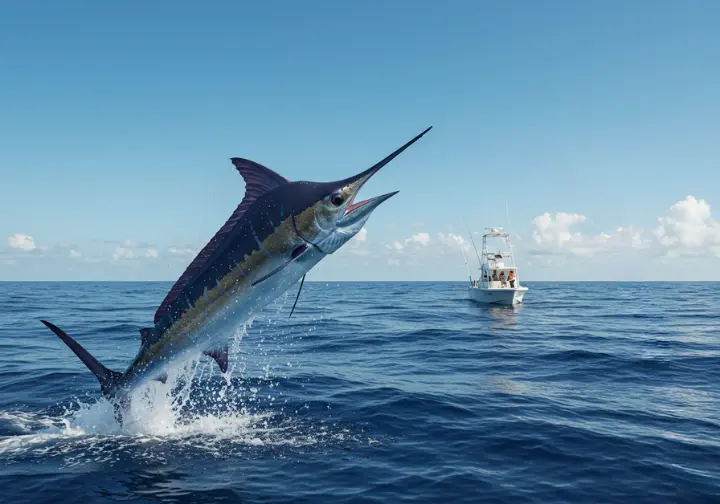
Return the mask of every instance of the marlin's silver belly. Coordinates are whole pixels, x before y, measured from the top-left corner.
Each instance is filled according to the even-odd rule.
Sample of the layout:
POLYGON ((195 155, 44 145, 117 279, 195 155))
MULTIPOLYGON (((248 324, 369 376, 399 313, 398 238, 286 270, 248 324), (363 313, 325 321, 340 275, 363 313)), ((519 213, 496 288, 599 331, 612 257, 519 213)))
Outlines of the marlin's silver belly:
POLYGON ((326 255, 312 247, 299 259, 290 263, 279 272, 253 286, 250 284, 277 267, 278 261, 267 261, 263 268, 251 275, 245 277, 234 286, 234 290, 229 296, 216 300, 212 307, 213 316, 203 317, 201 325, 192 331, 167 331, 152 346, 142 349, 133 366, 127 372, 118 388, 127 389, 134 388, 156 378, 171 363, 183 363, 190 359, 199 358, 204 351, 214 347, 226 345, 236 330, 285 292, 322 259, 326 255))
MULTIPOLYGON (((285 292, 322 259, 325 255, 316 249, 311 249, 301 259, 291 263, 281 271, 269 278, 243 292, 240 288, 216 315, 207 320, 200 331, 193 333, 190 337, 197 347, 197 351, 201 352, 212 347, 226 344, 237 329, 285 292)), ((262 277, 261 273, 252 277, 262 277)))

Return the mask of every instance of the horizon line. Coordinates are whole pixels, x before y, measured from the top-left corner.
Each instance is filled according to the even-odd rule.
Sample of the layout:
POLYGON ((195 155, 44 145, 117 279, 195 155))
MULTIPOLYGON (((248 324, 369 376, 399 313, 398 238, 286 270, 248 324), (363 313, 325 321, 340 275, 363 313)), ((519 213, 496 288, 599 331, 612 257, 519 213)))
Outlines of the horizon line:
MULTIPOLYGON (((716 280, 527 280, 526 283, 720 283, 720 279, 716 280)), ((174 283, 174 280, 0 280, 0 283, 174 283)), ((468 283, 468 280, 306 280, 306 283, 468 283)))

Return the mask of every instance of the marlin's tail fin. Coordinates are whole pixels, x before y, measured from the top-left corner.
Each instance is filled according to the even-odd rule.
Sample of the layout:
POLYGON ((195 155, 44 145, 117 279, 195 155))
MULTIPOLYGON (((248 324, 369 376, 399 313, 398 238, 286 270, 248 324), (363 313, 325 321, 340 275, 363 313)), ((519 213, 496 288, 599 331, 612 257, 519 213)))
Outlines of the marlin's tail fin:
POLYGON ((122 373, 110 370, 103 365, 69 335, 59 328, 51 323, 41 319, 41 322, 56 334, 77 356, 97 378, 99 380, 103 394, 110 398, 112 389, 122 375, 122 373))

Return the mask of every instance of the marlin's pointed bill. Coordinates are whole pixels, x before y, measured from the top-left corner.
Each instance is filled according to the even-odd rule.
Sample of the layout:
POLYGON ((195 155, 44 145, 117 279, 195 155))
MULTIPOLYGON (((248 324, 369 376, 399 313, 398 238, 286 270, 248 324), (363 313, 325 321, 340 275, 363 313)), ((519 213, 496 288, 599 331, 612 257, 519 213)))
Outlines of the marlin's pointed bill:
POLYGON ((428 128, 388 156, 359 174, 334 182, 292 182, 262 165, 243 158, 230 158, 246 183, 245 194, 235 211, 189 265, 170 290, 156 311, 153 326, 140 329, 141 344, 135 359, 123 373, 107 369, 69 335, 49 322, 43 321, 78 357, 95 375, 100 382, 102 392, 120 408, 128 403, 131 392, 137 387, 154 380, 165 380, 167 367, 174 362, 206 355, 214 359, 224 374, 228 368, 227 343, 234 330, 304 277, 323 258, 337 250, 357 233, 378 206, 398 192, 392 192, 362 201, 355 201, 360 189, 378 171, 428 132, 428 128))
POLYGON ((354 203, 355 198, 362 187, 368 180, 387 164, 431 130, 432 125, 401 147, 371 167, 357 175, 340 182, 338 184, 347 184, 352 194, 350 198, 349 203, 346 209, 347 214, 360 207, 375 200, 380 200, 375 204, 374 208, 381 203, 398 192, 398 191, 381 196, 368 200, 362 201, 358 203, 354 203))

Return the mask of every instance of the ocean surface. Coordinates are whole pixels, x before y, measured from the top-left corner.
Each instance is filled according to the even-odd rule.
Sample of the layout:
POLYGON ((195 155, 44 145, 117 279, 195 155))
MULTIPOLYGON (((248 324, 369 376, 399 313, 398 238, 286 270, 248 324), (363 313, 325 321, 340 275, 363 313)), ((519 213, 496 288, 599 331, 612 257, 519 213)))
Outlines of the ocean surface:
POLYGON ((139 349, 139 328, 148 326, 171 283, 0 283, 0 502, 243 502, 371 503, 470 502, 554 503, 651 502, 720 502, 720 283, 530 283, 525 304, 514 308, 480 306, 466 299, 464 283, 306 283, 293 318, 287 318, 296 291, 292 290, 230 337, 232 342, 229 377, 225 378, 207 358, 175 372, 165 385, 156 382, 137 403, 136 419, 120 428, 93 375, 38 319, 44 318, 65 329, 110 369, 124 370, 139 349))

